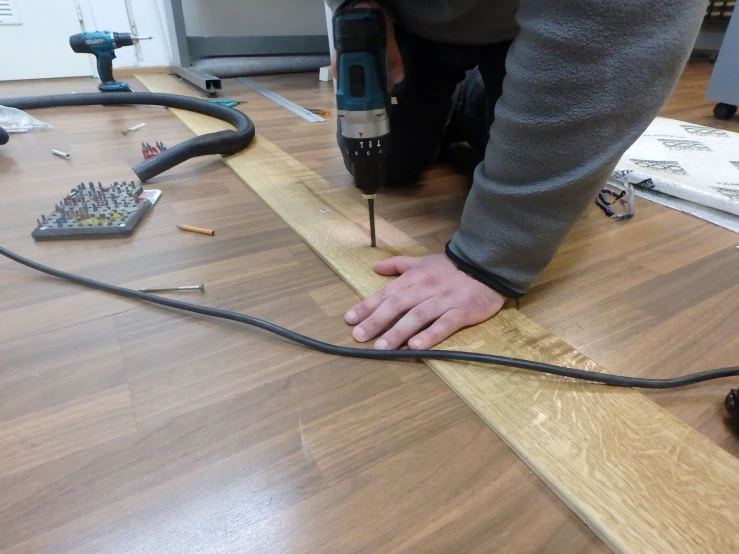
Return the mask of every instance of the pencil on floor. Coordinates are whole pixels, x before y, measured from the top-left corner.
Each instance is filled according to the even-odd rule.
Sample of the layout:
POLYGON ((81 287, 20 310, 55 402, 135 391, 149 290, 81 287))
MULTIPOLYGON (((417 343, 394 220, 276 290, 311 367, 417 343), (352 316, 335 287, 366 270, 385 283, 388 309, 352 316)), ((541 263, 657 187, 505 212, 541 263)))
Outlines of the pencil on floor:
POLYGON ((196 233, 212 236, 216 233, 213 230, 202 228, 186 225, 177 225, 177 228, 182 229, 180 230, 196 233))

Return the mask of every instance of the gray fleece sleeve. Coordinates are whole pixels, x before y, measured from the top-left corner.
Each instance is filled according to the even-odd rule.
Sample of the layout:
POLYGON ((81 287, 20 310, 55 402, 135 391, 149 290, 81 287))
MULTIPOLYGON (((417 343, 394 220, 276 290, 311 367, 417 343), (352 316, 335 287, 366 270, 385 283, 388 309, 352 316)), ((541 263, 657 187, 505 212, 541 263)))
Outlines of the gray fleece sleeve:
POLYGON ((671 91, 687 61, 708 3, 704 0, 565 0, 521 0, 517 19, 521 29, 509 52, 502 96, 498 101, 484 160, 475 171, 473 186, 465 205, 460 227, 447 247, 447 254, 458 267, 511 298, 520 296, 548 264, 567 235, 600 190, 621 156, 649 125, 671 91))

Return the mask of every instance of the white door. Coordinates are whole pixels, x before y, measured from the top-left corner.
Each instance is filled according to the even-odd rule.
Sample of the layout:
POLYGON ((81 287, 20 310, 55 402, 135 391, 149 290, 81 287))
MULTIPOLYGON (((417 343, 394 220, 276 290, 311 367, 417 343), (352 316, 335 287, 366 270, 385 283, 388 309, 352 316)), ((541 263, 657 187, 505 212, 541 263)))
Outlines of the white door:
POLYGON ((0 81, 11 80, 87 76, 93 75, 90 55, 73 53, 69 45, 69 36, 81 32, 75 0, 0 0, 0 81))

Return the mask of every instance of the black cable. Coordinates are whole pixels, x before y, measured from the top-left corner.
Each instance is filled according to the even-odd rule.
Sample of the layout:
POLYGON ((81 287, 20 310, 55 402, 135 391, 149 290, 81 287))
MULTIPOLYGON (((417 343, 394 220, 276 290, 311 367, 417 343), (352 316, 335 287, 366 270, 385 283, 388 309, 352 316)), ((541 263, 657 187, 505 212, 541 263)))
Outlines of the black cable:
POLYGON ((722 368, 666 379, 652 379, 614 375, 570 368, 532 361, 488 354, 468 352, 436 350, 408 350, 386 351, 339 346, 323 342, 295 332, 256 317, 165 298, 101 282, 52 268, 25 258, 0 246, 0 254, 23 265, 49 275, 91 288, 129 298, 212 317, 235 321, 256 327, 312 349, 328 354, 347 357, 383 360, 414 359, 429 359, 474 362, 524 369, 614 386, 656 389, 667 389, 681 387, 724 377, 739 376, 739 366, 722 368))

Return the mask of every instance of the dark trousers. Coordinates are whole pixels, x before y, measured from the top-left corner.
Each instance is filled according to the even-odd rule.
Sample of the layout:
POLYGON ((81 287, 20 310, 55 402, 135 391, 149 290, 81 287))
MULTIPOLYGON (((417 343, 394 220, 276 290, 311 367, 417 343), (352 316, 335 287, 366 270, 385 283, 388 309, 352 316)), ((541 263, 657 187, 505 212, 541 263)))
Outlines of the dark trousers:
POLYGON ((443 144, 465 141, 482 156, 488 140, 490 127, 494 118, 494 106, 502 92, 506 55, 512 41, 482 46, 466 46, 440 43, 425 39, 396 28, 396 36, 404 62, 405 80, 394 93, 398 98, 398 104, 392 105, 390 113, 391 145, 388 167, 388 183, 415 181, 421 172, 436 161, 443 144))

